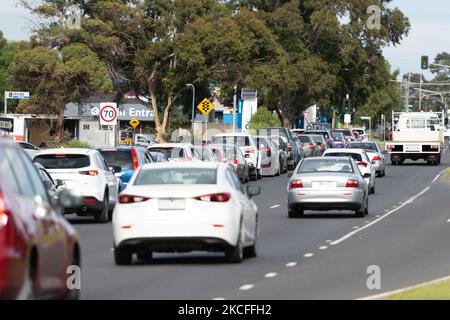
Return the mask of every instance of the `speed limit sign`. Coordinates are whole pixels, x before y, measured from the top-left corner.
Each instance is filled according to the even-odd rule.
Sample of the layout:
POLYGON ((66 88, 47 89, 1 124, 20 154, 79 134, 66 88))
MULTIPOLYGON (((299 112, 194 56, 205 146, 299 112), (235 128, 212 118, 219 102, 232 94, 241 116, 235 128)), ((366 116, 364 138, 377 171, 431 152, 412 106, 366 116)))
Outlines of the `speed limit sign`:
POLYGON ((101 103, 100 106, 100 115, 99 113, 100 119, 100 125, 112 126, 117 125, 117 121, 118 113, 117 104, 115 103, 101 103))

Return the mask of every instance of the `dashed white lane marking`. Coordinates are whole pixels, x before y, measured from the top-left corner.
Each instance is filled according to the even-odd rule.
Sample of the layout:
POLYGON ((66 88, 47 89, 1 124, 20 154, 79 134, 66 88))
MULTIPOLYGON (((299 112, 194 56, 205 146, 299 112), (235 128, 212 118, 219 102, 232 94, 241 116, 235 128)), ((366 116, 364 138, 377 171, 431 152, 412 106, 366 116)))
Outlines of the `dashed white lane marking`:
POLYGON ((334 240, 326 240, 327 243, 330 243, 334 240))
POLYGON ((319 246, 319 250, 325 250, 329 247, 325 246, 321 246, 320 248, 319 246))
POLYGON ((438 174, 431 183, 432 184, 436 182, 440 177, 440 174, 438 174))
POLYGON ((285 265, 287 267, 294 267, 299 263, 295 262, 290 262, 285 265))
POLYGON ((244 291, 250 290, 255 286, 252 284, 246 284, 242 286, 239 288, 239 290, 244 291))
POLYGON ((217 301, 227 300, 223 297, 218 297, 216 298, 211 299, 217 301))
POLYGON ((313 254, 315 253, 308 253, 304 255, 304 257, 309 258, 315 255, 313 254))
POLYGON ((273 278, 277 276, 278 274, 275 272, 270 272, 272 273, 268 273, 263 277, 268 278, 273 278))
MULTIPOLYGON (((377 218, 381 217, 381 215, 376 215, 377 218)), ((386 212, 388 212, 387 210, 386 212)))
POLYGON ((407 205, 413 203, 416 199, 424 194, 430 190, 431 188, 428 186, 423 190, 403 203, 403 204, 396 208, 390 211, 384 215, 364 226, 345 235, 339 239, 332 242, 331 245, 336 245, 358 233, 376 224, 402 208, 407 205))
POLYGON ((368 220, 365 220, 364 223, 370 223, 372 221, 368 220))
POLYGON ((384 210, 384 212, 389 212, 389 209, 385 209, 387 210, 384 210))
POLYGON ((275 206, 271 206, 270 209, 274 209, 280 207, 280 205, 273 205, 275 206))
POLYGON ((358 226, 354 226, 353 229, 358 229, 360 227, 358 226))
POLYGON ((450 219, 449 220, 448 218, 447 223, 450 223, 450 219))
POLYGON ((109 251, 114 252, 114 248, 110 248, 109 251))

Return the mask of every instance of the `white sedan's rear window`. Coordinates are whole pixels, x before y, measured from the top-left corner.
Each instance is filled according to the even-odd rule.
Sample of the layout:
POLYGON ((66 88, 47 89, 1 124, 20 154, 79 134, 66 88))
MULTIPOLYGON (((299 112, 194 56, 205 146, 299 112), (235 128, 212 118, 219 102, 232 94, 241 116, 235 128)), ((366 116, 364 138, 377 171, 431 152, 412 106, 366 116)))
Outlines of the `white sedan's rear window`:
POLYGON ((217 184, 217 169, 185 168, 165 168, 163 169, 149 169, 141 170, 136 178, 134 185, 166 185, 195 184, 193 185, 202 184, 217 184))

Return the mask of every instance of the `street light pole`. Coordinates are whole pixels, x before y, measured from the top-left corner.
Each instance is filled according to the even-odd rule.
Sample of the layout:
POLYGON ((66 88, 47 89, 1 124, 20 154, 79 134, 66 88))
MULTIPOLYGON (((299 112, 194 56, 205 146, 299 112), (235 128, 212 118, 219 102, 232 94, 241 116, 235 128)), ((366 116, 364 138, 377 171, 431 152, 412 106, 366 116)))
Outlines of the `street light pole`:
POLYGON ((186 86, 191 87, 193 91, 192 106, 191 122, 191 126, 192 132, 194 129, 194 125, 195 107, 195 99, 196 95, 195 90, 195 86, 192 84, 186 84, 186 86))
POLYGON ((233 133, 237 132, 236 131, 236 117, 237 99, 237 86, 234 86, 233 104, 233 133))
POLYGON ((4 94, 4 114, 7 115, 7 91, 5 91, 4 94))

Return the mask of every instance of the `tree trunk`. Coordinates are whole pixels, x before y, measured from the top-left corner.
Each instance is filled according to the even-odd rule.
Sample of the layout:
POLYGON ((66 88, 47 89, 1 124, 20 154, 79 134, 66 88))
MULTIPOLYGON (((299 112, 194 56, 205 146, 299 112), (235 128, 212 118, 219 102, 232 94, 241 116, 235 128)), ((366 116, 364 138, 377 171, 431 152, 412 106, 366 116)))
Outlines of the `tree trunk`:
POLYGON ((57 120, 56 125, 56 134, 55 139, 57 143, 61 143, 64 137, 64 115, 65 103, 63 102, 60 103, 61 106, 59 111, 57 120))

